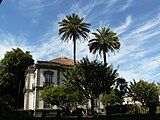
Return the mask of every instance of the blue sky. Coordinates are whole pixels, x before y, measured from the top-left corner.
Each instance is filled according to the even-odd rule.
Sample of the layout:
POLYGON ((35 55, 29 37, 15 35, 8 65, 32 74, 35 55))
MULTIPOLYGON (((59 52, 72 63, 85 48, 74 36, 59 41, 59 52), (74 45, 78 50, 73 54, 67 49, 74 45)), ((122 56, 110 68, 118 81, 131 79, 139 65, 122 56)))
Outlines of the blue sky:
MULTIPOLYGON (((122 45, 119 53, 109 55, 108 60, 109 63, 113 63, 115 67, 118 67, 120 75, 125 78, 129 81, 135 78, 136 80, 143 79, 148 81, 152 81, 158 82, 160 77, 160 56, 160 0, 3 0, 3 2, 0 6, 0 58, 3 58, 5 52, 14 48, 19 47, 25 51, 30 51, 33 56, 34 60, 49 60, 59 56, 63 54, 64 55, 73 58, 72 49, 72 42, 66 43, 62 42, 58 34, 58 28, 59 30, 58 22, 62 20, 65 16, 73 13, 77 13, 81 16, 85 18, 85 21, 91 24, 91 29, 93 33, 97 28, 104 27, 109 27, 117 33, 122 45)), ((87 41, 82 43, 77 42, 77 59, 79 60, 83 57, 87 56, 92 59, 96 58, 96 55, 92 55, 89 51, 87 46, 88 42, 87 41)), ((90 39, 94 36, 90 35, 90 39)), ((103 60, 103 59, 99 57, 99 60, 103 60)))

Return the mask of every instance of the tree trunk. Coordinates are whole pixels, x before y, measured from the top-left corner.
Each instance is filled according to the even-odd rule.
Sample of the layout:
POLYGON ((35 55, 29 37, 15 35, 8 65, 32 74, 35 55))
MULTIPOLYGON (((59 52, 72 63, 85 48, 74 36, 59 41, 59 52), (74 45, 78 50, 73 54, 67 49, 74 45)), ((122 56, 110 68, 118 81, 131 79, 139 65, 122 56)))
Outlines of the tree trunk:
POLYGON ((74 63, 76 63, 76 40, 74 36, 73 37, 73 46, 74 44, 73 49, 74 59, 74 63))
POLYGON ((106 53, 107 52, 103 51, 104 62, 105 66, 107 62, 106 61, 106 53))
POLYGON ((94 99, 93 98, 89 99, 91 100, 91 114, 93 117, 94 113, 94 99))

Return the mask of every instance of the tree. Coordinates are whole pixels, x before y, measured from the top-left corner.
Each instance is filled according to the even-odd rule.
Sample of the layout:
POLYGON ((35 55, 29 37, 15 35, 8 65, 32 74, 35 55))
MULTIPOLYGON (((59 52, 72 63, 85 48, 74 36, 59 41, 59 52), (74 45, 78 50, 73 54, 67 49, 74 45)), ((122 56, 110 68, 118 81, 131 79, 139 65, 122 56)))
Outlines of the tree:
POLYGON ((121 45, 119 40, 115 33, 113 31, 108 28, 104 28, 106 27, 99 29, 97 29, 97 33, 93 33, 94 37, 93 39, 89 40, 89 44, 88 45, 91 53, 92 52, 94 54, 98 52, 101 57, 101 54, 103 54, 104 62, 105 65, 106 63, 106 53, 112 52, 119 51, 120 47, 120 45, 121 45))
POLYGON ((79 41, 82 37, 85 41, 87 39, 88 35, 89 31, 90 32, 89 28, 90 24, 84 22, 84 18, 80 18, 77 14, 74 13, 74 14, 67 16, 66 15, 66 19, 63 19, 62 22, 59 22, 60 27, 59 31, 59 35, 61 35, 61 39, 66 42, 69 42, 67 41, 72 40, 73 42, 73 49, 74 57, 74 61, 76 64, 76 42, 79 38, 79 41))
POLYGON ((98 62, 97 60, 91 61, 90 62, 88 58, 83 58, 81 61, 74 65, 72 69, 65 72, 64 75, 66 78, 65 84, 71 88, 72 89, 76 89, 84 94, 88 100, 89 99, 91 102, 91 108, 92 116, 94 113, 94 99, 96 99, 100 96, 99 95, 105 92, 108 93, 112 90, 115 83, 116 83, 116 79, 118 76, 117 70, 114 70, 112 65, 105 65, 101 63, 103 62, 98 62))
POLYGON ((102 104, 106 106, 109 105, 114 105, 118 103, 121 103, 122 99, 118 96, 114 90, 109 94, 104 94, 101 99, 102 104))
POLYGON ((153 83, 149 83, 143 80, 141 80, 138 82, 137 83, 134 79, 134 81, 130 83, 128 94, 129 97, 133 97, 131 98, 135 101, 138 101, 142 103, 143 106, 150 102, 157 102, 158 100, 158 87, 153 83))
POLYGON ((72 90, 68 87, 64 85, 59 85, 61 86, 51 87, 46 87, 42 92, 41 96, 42 100, 43 100, 48 103, 52 105, 57 105, 57 106, 62 108, 66 108, 79 105, 84 105, 82 104, 86 103, 86 99, 84 95, 78 91, 76 90, 72 90))
MULTIPOLYGON (((80 92, 76 90, 71 89, 67 86, 63 85, 58 85, 60 86, 50 87, 44 87, 46 88, 42 91, 41 96, 40 96, 43 101, 49 104, 58 106, 59 107, 63 109, 61 110, 65 110, 65 114, 67 115, 71 114, 70 113, 69 109, 72 109, 72 107, 76 107, 77 109, 77 105, 84 105, 87 101, 87 100, 84 95, 80 92)), ((57 110, 57 116, 60 116, 60 112, 61 111, 57 110)))
POLYGON ((123 101, 123 96, 125 96, 127 92, 128 86, 128 85, 125 79, 123 78, 117 78, 117 80, 115 90, 116 95, 121 99, 121 104, 120 102, 121 106, 123 101))
POLYGON ((1 65, 0 70, 0 90, 1 102, 7 106, 14 109, 21 108, 23 107, 23 98, 24 98, 23 94, 23 90, 25 82, 25 77, 24 77, 26 69, 31 65, 35 62, 34 61, 32 58, 32 56, 28 51, 24 52, 19 48, 17 48, 10 51, 6 52, 3 59, 0 61, 1 65))
POLYGON ((2 0, 0 0, 0 5, 2 2, 2 0))

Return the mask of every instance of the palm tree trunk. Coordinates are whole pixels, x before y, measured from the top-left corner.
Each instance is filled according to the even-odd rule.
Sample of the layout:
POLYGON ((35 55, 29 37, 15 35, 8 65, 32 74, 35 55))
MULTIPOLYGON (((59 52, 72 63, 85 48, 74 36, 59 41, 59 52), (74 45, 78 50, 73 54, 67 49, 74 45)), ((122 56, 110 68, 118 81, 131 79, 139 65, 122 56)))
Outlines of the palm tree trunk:
POLYGON ((74 63, 76 63, 76 40, 74 36, 73 37, 73 47, 74 59, 74 63))
POLYGON ((104 64, 108 63, 106 61, 106 53, 107 52, 103 51, 104 63, 104 64))

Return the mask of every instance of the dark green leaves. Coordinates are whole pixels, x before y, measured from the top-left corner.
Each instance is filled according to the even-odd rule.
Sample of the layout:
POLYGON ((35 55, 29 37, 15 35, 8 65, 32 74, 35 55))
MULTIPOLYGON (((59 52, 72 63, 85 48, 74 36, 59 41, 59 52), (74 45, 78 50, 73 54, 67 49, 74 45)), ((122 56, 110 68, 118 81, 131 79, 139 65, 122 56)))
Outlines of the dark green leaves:
POLYGON ((96 61, 98 60, 91 61, 90 62, 88 58, 84 58, 74 66, 70 71, 66 71, 64 74, 67 80, 66 79, 65 84, 71 88, 73 88, 83 92, 88 99, 93 98, 97 98, 100 94, 105 92, 108 93, 111 91, 116 82, 116 78, 118 77, 118 74, 116 69, 114 70, 112 65, 105 65, 101 62, 96 61))
POLYGON ((149 83, 145 81, 141 80, 138 82, 137 83, 134 79, 134 82, 131 82, 130 85, 129 89, 128 96, 132 97, 134 101, 138 101, 142 103, 142 105, 148 104, 146 103, 148 102, 156 102, 158 99, 158 87, 153 83, 149 83))
POLYGON ((90 40, 88 45, 89 47, 90 52, 94 53, 93 54, 97 53, 101 56, 102 53, 104 58, 104 63, 106 63, 106 53, 112 52, 119 51, 120 47, 120 45, 121 45, 119 40, 116 34, 117 33, 115 33, 108 28, 102 27, 104 28, 99 29, 98 28, 96 33, 93 33, 94 37, 94 38, 90 40))
POLYGON ((29 54, 29 52, 24 52, 19 48, 15 49, 11 50, 13 51, 8 51, 5 55, 3 59, 0 61, 1 65, 0 70, 0 96, 2 101, 0 101, 6 104, 6 105, 11 107, 15 109, 18 107, 21 108, 23 107, 23 96, 24 98, 22 91, 23 93, 25 72, 28 67, 34 63, 34 60, 32 59, 32 55, 29 54))
POLYGON ((59 85, 61 86, 51 87, 46 87, 42 92, 41 96, 42 100, 43 100, 48 103, 54 105, 58 105, 56 106, 63 107, 70 106, 79 104, 83 105, 86 101, 86 100, 83 94, 76 90, 71 89, 68 87, 64 85, 59 85))
POLYGON ((74 13, 74 14, 67 16, 66 15, 66 19, 63 19, 62 22, 59 22, 60 27, 59 31, 59 35, 61 35, 61 39, 65 41, 71 40, 71 39, 75 38, 75 40, 80 39, 82 37, 84 39, 86 39, 88 37, 88 33, 90 32, 89 28, 90 24, 83 22, 84 20, 84 18, 80 18, 77 14, 74 13))

